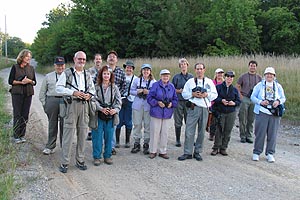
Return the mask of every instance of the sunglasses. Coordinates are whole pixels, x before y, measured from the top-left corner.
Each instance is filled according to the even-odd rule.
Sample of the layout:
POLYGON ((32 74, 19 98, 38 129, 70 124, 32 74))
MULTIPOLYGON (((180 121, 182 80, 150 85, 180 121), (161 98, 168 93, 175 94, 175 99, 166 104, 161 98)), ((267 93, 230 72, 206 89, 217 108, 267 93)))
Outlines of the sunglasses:
POLYGON ((233 78, 234 76, 227 75, 226 77, 228 77, 233 78))

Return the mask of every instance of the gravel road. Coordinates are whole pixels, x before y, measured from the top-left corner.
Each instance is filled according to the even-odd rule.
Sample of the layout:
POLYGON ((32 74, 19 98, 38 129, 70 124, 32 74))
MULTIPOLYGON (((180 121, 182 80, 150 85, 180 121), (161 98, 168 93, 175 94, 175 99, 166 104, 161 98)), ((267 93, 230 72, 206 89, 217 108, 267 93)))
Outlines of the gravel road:
MULTIPOLYGON (((238 199, 300 199, 300 172, 299 168, 300 152, 300 138, 299 127, 287 125, 282 125, 279 133, 275 157, 276 163, 268 163, 262 155, 259 162, 251 161, 253 144, 243 144, 239 142, 239 133, 238 128, 234 127, 228 150, 229 156, 210 156, 211 148, 213 143, 206 138, 204 144, 203 161, 199 162, 194 159, 180 162, 176 158, 183 153, 183 148, 175 147, 175 137, 173 123, 169 128, 168 153, 171 159, 167 160, 157 157, 152 160, 141 153, 135 154, 130 153, 130 149, 120 148, 117 155, 113 156, 114 164, 110 166, 103 163, 97 167, 93 165, 91 142, 87 140, 86 161, 89 170, 81 171, 74 166, 75 141, 72 152, 72 161, 67 174, 63 174, 58 171, 61 150, 59 145, 56 149, 56 153, 49 156, 43 155, 42 151, 47 139, 47 118, 38 99, 38 92, 44 76, 37 73, 37 83, 33 100, 27 134, 28 143, 17 145, 19 162, 15 177, 22 186, 14 198, 19 200, 24 199, 74 199, 78 200, 123 199, 138 200, 149 199, 212 199, 219 200, 229 199, 233 200, 238 199)), ((10 69, 3 69, 0 74, 6 85, 8 74, 10 69)), ((8 95, 7 109, 11 112, 10 96, 8 95)), ((124 129, 120 140, 124 142, 124 129)), ((184 133, 182 133, 182 142, 184 139, 184 133)))

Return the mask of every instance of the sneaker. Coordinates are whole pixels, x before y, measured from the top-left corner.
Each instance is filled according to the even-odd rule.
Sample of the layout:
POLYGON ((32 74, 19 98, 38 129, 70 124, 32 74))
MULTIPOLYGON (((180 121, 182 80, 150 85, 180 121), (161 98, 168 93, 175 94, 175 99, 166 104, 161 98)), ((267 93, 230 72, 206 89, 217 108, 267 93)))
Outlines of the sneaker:
POLYGON ((148 143, 144 143, 143 148, 143 154, 146 155, 150 153, 149 150, 149 144, 148 143))
POLYGON ((55 149, 50 149, 46 148, 43 150, 43 154, 46 155, 47 155, 55 153, 55 149))
POLYGON ((275 159, 273 155, 272 154, 268 154, 267 156, 267 160, 270 164, 271 163, 275 162, 275 159))
POLYGON ((224 156, 228 156, 228 154, 226 150, 225 149, 221 149, 220 152, 220 154, 224 156))
POLYGON ((218 149, 213 149, 213 151, 211 153, 212 156, 216 156, 218 153, 218 149))
POLYGON ((125 146, 125 148, 130 148, 130 143, 126 143, 125 146))
POLYGON ((246 142, 252 144, 253 142, 254 141, 250 138, 246 138, 246 142))
POLYGON ((194 153, 193 156, 197 161, 202 161, 203 160, 200 154, 198 153, 194 153))
POLYGON ((111 165, 113 164, 113 162, 112 158, 105 158, 104 161, 106 164, 111 165))
POLYGON ((101 163, 100 159, 94 159, 94 162, 93 162, 95 166, 99 166, 101 163))
POLYGON ((61 164, 59 168, 59 171, 63 173, 67 173, 68 167, 68 165, 66 164, 61 164))
POLYGON ((14 142, 17 144, 23 143, 21 142, 23 141, 19 138, 14 138, 14 142))
POLYGON ((80 162, 76 160, 76 162, 75 166, 81 170, 87 170, 87 165, 86 167, 85 162, 80 162))
POLYGON ((253 154, 252 160, 255 161, 259 161, 259 155, 257 154, 253 154))
POLYGON ((25 143, 26 141, 25 137, 21 137, 20 139, 22 143, 25 143))
POLYGON ((118 143, 116 143, 115 148, 120 148, 120 144, 118 143))
POLYGON ((112 155, 116 155, 117 154, 117 150, 116 152, 115 148, 112 148, 112 153, 111 151, 112 155))

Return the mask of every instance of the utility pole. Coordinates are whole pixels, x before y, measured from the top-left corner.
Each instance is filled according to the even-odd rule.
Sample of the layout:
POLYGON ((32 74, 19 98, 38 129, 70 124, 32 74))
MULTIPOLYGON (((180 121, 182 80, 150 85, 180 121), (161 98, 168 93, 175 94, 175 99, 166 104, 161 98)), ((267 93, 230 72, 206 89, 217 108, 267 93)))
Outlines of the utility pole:
POLYGON ((6 18, 6 14, 5 16, 5 49, 6 55, 5 53, 6 59, 6 65, 8 63, 8 59, 7 50, 7 31, 6 18))

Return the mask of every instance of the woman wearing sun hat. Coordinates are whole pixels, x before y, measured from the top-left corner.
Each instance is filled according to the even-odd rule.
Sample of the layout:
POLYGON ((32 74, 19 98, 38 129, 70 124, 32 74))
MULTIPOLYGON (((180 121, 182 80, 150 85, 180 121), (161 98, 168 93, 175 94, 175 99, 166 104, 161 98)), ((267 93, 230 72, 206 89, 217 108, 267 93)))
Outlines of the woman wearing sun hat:
POLYGON ((265 153, 268 162, 275 162, 274 156, 277 137, 277 132, 280 125, 281 116, 276 116, 272 113, 272 109, 276 108, 281 104, 285 103, 286 99, 282 86, 276 80, 275 75, 276 77, 275 69, 272 67, 266 67, 264 74, 264 79, 254 87, 251 97, 251 101, 255 103, 254 111, 255 115, 255 139, 252 159, 255 161, 259 161, 259 155, 263 152, 265 137, 267 137, 267 143, 265 153))

